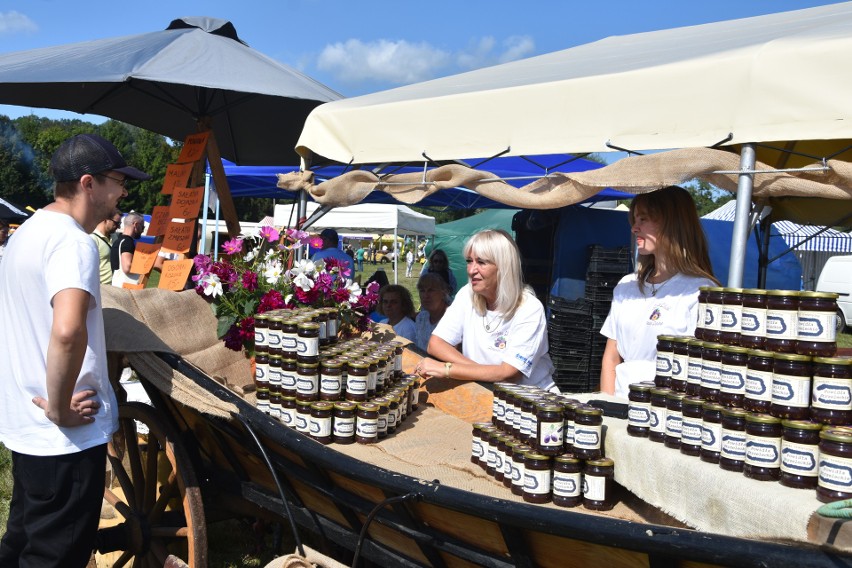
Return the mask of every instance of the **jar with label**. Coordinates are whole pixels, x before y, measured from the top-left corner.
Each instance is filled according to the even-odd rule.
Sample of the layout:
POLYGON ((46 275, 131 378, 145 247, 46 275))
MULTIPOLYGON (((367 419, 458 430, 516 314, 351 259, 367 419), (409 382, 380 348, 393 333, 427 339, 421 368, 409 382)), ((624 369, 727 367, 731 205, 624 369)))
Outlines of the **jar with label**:
POLYGON ((491 422, 495 426, 505 432, 506 396, 507 392, 505 388, 505 383, 496 383, 493 389, 491 422))
POLYGON ((673 348, 672 341, 674 336, 664 335, 659 335, 657 338, 656 372, 654 380, 657 387, 668 387, 672 374, 673 348))
POLYGON ((347 377, 345 398, 350 401, 357 402, 362 402, 367 400, 369 367, 368 363, 362 360, 350 361, 347 367, 347 377))
POLYGON ((482 431, 484 427, 491 425, 487 423, 474 423, 472 426, 472 444, 471 457, 470 459, 471 463, 479 465, 484 454, 482 439, 483 433, 482 431))
POLYGON ((582 462, 578 459, 572 456, 563 455, 554 458, 554 464, 552 484, 552 500, 555 505, 563 507, 574 507, 579 505, 582 501, 582 462))
POLYGON ((749 350, 746 377, 746 388, 743 405, 747 411, 758 413, 768 413, 770 409, 772 400, 772 377, 774 362, 774 353, 763 350, 749 350))
POLYGON ((282 409, 281 404, 281 394, 274 388, 270 385, 269 396, 269 415, 273 418, 279 421, 281 420, 281 413, 282 409))
POLYGON ((309 426, 310 435, 313 439, 322 444, 329 444, 333 441, 332 428, 332 414, 333 406, 332 402, 323 401, 311 403, 311 414, 309 426))
POLYGON ((790 487, 805 489, 815 489, 817 485, 819 454, 819 434, 823 425, 809 421, 794 421, 782 420, 783 435, 781 446, 781 465, 780 484, 790 487))
POLYGON ((311 320, 319 325, 318 343, 319 347, 324 348, 329 344, 327 330, 327 314, 322 309, 316 310, 315 314, 311 320))
POLYGON ((602 410, 588 405, 580 405, 575 408, 574 456, 586 460, 599 458, 602 454, 601 452, 602 432, 602 410))
POLYGON ((347 401, 340 401, 333 404, 333 439, 335 443, 346 444, 350 444, 354 443, 355 425, 355 415, 356 407, 355 403, 347 401))
POLYGON ((258 410, 265 414, 270 414, 270 410, 269 393, 268 387, 264 388, 256 388, 256 406, 258 410))
POLYGON ((741 472, 743 469, 745 458, 746 443, 745 420, 747 413, 744 409, 734 408, 726 408, 721 411, 722 416, 721 429, 721 447, 719 465, 723 470, 741 472))
POLYGON ((301 362, 297 364, 296 383, 296 396, 297 400, 314 401, 318 400, 319 386, 319 380, 318 367, 317 363, 307 363, 301 362))
POLYGON ((312 322, 302 322, 298 324, 297 351, 297 362, 302 363, 317 363, 319 350, 319 324, 312 322))
POLYGON ((850 473, 852 469, 852 429, 843 427, 827 427, 820 432, 817 498, 822 502, 829 502, 852 499, 852 477, 850 473))
POLYGON ((730 407, 743 407, 746 389, 747 366, 749 357, 747 348, 735 346, 724 346, 721 351, 722 362, 720 388, 718 400, 722 405, 730 407))
POLYGON ((524 444, 520 441, 515 439, 510 436, 506 435, 507 440, 506 447, 506 453, 504 461, 503 479, 502 480, 504 487, 511 489, 514 472, 514 464, 513 459, 515 448, 524 444))
POLYGON ((563 451, 566 453, 572 453, 573 449, 575 434, 575 412, 577 405, 581 404, 580 401, 562 396, 561 401, 563 410, 564 436, 563 451))
POLYGON ((682 426, 681 435, 680 452, 686 455, 693 456, 699 456, 701 451, 702 444, 703 407, 704 401, 698 397, 684 397, 682 401, 682 426))
POLYGON ((720 320, 720 332, 719 339, 720 343, 727 345, 738 345, 740 339, 741 319, 743 296, 743 289, 726 287, 722 291, 723 299, 720 320))
POLYGON ((768 290, 767 295, 767 307, 766 336, 764 344, 764 349, 778 353, 795 353, 798 331, 798 324, 799 292, 790 290, 768 290))
MULTIPOLYGON (((490 440, 495 433, 500 432, 496 428, 490 425, 482 426, 481 438, 482 446, 482 456, 479 465, 483 471, 488 471, 488 463, 490 450, 489 448, 490 440)), ((492 461, 495 458, 491 457, 492 461)))
POLYGON ((718 464, 720 460, 722 432, 721 423, 722 411, 724 407, 720 404, 711 402, 704 402, 702 409, 702 436, 700 456, 701 460, 708 463, 718 464))
POLYGON ((746 453, 743 473, 747 477, 761 481, 776 481, 780 479, 781 467, 781 444, 783 432, 780 419, 767 414, 747 414, 746 419, 746 453))
POLYGON ((812 371, 813 379, 811 405, 811 416, 813 420, 822 424, 833 425, 844 425, 852 423, 852 359, 835 357, 828 358, 814 357, 812 371))
POLYGON ((564 422, 563 409, 561 405, 549 402, 543 402, 536 405, 535 410, 537 420, 536 449, 538 453, 550 456, 555 456, 563 453, 564 439, 564 422))
POLYGON ((837 346, 836 341, 837 293, 804 291, 799 293, 798 330, 795 352, 804 355, 823 357, 832 357, 836 354, 837 346))
POLYGON ((492 430, 488 430, 486 433, 485 443, 486 455, 486 473, 490 476, 494 476, 496 471, 497 455, 499 441, 498 438, 504 434, 495 428, 492 430))
POLYGON ((666 409, 667 401, 667 397, 671 390, 666 388, 658 388, 656 387, 650 390, 651 396, 649 436, 650 440, 656 442, 664 442, 667 411, 666 409))
POLYGON ((525 466, 526 456, 530 453, 534 453, 534 451, 529 445, 521 444, 514 448, 512 458, 513 462, 512 467, 512 471, 511 490, 512 494, 519 496, 523 496, 524 492, 525 476, 525 466))
POLYGON ((673 350, 672 363, 672 370, 670 380, 670 386, 675 383, 680 388, 674 389, 681 392, 685 392, 688 370, 689 359, 688 346, 690 338, 677 336, 672 339, 673 350))
POLYGON ((683 421, 682 411, 683 399, 687 396, 682 393, 670 392, 667 396, 666 424, 664 445, 669 448, 680 449, 682 430, 682 419, 683 421))
POLYGON ((584 507, 591 510, 602 511, 611 510, 615 505, 614 486, 614 460, 604 457, 598 459, 588 460, 585 465, 583 480, 583 503, 584 507))
POLYGON ((533 446, 535 445, 535 441, 533 428, 534 416, 534 409, 536 398, 532 395, 520 395, 521 416, 520 429, 520 434, 519 439, 533 446))
POLYGON ((766 335, 766 321, 767 299, 766 291, 761 289, 743 289, 743 302, 741 314, 740 336, 739 345, 750 349, 763 349, 766 335))
POLYGON ((356 442, 363 444, 371 444, 377 442, 378 417, 378 405, 371 402, 364 402, 357 405, 356 420, 356 442))
POLYGON ((719 343, 705 342, 702 351, 702 376, 700 388, 698 395, 702 398, 709 401, 716 401, 718 396, 721 383, 721 350, 723 346, 719 343))
POLYGON ((722 308, 724 297, 722 287, 708 287, 707 300, 705 315, 704 330, 702 340, 717 343, 720 341, 722 308))
MULTIPOLYGON (((392 393, 388 393, 386 397, 388 401, 387 429, 389 434, 393 434, 396 430, 401 420, 400 405, 400 398, 396 395, 392 393)), ((495 428, 496 432, 500 430, 495 428)))
POLYGON ((525 463, 523 501, 530 503, 541 504, 550 502, 552 498, 552 461, 551 457, 535 452, 525 454, 525 463))
POLYGON ((267 353, 282 355, 281 346, 281 331, 283 319, 281 316, 268 316, 267 341, 267 353))
POLYGON ((704 338, 704 333, 706 314, 706 310, 707 296, 709 288, 708 286, 700 286, 697 302, 697 321, 694 335, 696 339, 703 340, 704 338))
POLYGON ((327 322, 327 339, 329 344, 333 345, 338 342, 339 324, 339 313, 337 308, 329 307, 325 309, 327 322))
POLYGON ((313 401, 297 400, 296 401, 296 425, 295 427, 297 431, 308 435, 310 431, 310 425, 311 405, 313 401))
POLYGON ((283 382, 281 368, 282 361, 280 355, 276 354, 272 354, 267 357, 267 376, 268 378, 270 391, 283 392, 282 384, 283 382))
POLYGON ((321 400, 335 401, 341 399, 342 389, 341 379, 342 371, 342 362, 336 359, 328 359, 323 361, 320 367, 320 380, 319 395, 321 400))
POLYGON ((809 418, 810 414, 809 410, 812 375, 811 357, 788 353, 776 353, 774 357, 772 387, 772 403, 770 407, 770 414, 782 419, 801 420, 809 418))
POLYGON ((654 382, 638 382, 629 385, 628 424, 626 428, 628 435, 636 437, 649 437, 651 421, 651 387, 657 388, 654 382))
POLYGON ((379 439, 387 438, 388 432, 389 400, 384 397, 376 397, 371 401, 378 405, 378 413, 377 434, 379 439))
POLYGON ((287 318, 282 321, 281 336, 281 347, 282 357, 296 359, 297 355, 298 324, 298 320, 291 318, 287 318))
POLYGON ((268 390, 269 386, 269 379, 268 356, 266 353, 258 353, 255 357, 254 381, 256 389, 264 389, 268 390))
POLYGON ((513 439, 501 432, 500 433, 497 438, 497 450, 493 476, 494 476, 495 481, 502 483, 504 479, 508 446, 508 442, 513 439))
POLYGON ((367 384, 367 398, 375 397, 376 391, 378 368, 378 358, 371 355, 365 355, 362 360, 367 363, 368 367, 367 384))
POLYGON ((295 428, 296 422, 296 400, 294 396, 286 395, 281 395, 280 399, 281 409, 281 423, 290 428, 295 428))
POLYGON ((699 395, 702 376, 702 365, 703 367, 702 357, 704 345, 704 341, 692 339, 687 342, 689 360, 688 358, 686 385, 679 389, 677 384, 673 384, 673 390, 686 393, 692 396, 699 395))
POLYGON ((268 353, 268 327, 269 323, 267 314, 255 314, 254 335, 255 353, 268 353))

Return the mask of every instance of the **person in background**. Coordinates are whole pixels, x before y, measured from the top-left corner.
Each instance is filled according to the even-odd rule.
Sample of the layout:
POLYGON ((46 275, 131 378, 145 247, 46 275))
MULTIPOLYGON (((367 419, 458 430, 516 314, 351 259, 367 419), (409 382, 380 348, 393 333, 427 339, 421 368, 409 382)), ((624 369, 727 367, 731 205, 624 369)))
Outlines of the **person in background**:
POLYGON ((450 288, 451 295, 455 293, 458 288, 457 282, 455 276, 450 268, 448 258, 445 252, 441 249, 434 249, 429 257, 427 261, 423 266, 420 274, 421 276, 429 272, 433 272, 438 274, 446 280, 450 288))
POLYGON ((378 309, 379 314, 387 317, 387 324, 393 327, 395 334, 411 341, 415 341, 416 332, 414 320, 415 310, 411 294, 405 287, 395 284, 391 284, 381 288, 379 292, 378 309))
POLYGON ((411 248, 407 250, 406 257, 406 277, 412 277, 412 269, 414 261, 414 254, 411 248))
POLYGON ((116 209, 113 214, 101 221, 90 235, 98 248, 100 282, 104 285, 111 285, 113 274, 110 261, 111 245, 111 237, 117 230, 121 223, 121 212, 116 209))
POLYGON ((337 260, 341 267, 342 274, 347 277, 352 277, 352 258, 347 254, 338 248, 339 238, 338 234, 334 229, 326 228, 320 234, 322 241, 322 249, 312 256, 312 261, 318 261, 330 258, 337 260))
POLYGON ((429 340, 434 329, 443 316, 451 302, 449 287, 448 283, 436 273, 427 273, 420 277, 417 286, 421 304, 421 310, 417 314, 415 320, 416 333, 415 344, 425 352, 428 348, 429 340))
POLYGON ((0 363, 0 440, 12 453, 13 488, 6 531, 0 543, 0 567, 26 566, 80 568, 87 566, 95 544, 104 490, 107 444, 118 427, 118 404, 108 376, 97 248, 88 234, 115 211, 119 200, 127 196, 127 179, 148 180, 150 176, 128 165, 113 144, 96 135, 81 134, 64 141, 52 156, 49 172, 55 181, 53 202, 33 214, 16 232, 0 265, 0 363))
POLYGON ((623 277, 614 289, 611 307, 600 333, 608 338, 602 359, 600 391, 627 399, 631 383, 654 380, 657 335, 692 336, 696 327, 699 286, 719 286, 712 272, 705 235, 698 218, 695 203, 687 191, 676 185, 634 197, 629 210, 629 218, 638 253, 636 272, 623 277))
POLYGON ((120 287, 125 283, 137 284, 140 276, 130 272, 136 245, 135 241, 141 236, 145 229, 144 217, 137 212, 131 211, 124 218, 121 233, 112 245, 110 255, 110 262, 113 273, 112 285, 120 287))
POLYGON ((524 284, 519 250, 511 236, 506 231, 489 229, 474 234, 463 247, 469 283, 460 290, 433 332, 428 345, 428 353, 435 358, 423 358, 414 371, 424 378, 438 377, 489 382, 511 382, 535 386, 547 391, 558 392, 552 378, 554 367, 550 358, 544 308, 531 289, 524 284))
POLYGON ((3 257, 8 240, 9 236, 10 225, 7 220, 0 219, 0 262, 2 262, 3 257))
POLYGON ((357 269, 359 272, 363 272, 363 263, 366 252, 362 244, 355 252, 355 258, 357 265, 357 269))

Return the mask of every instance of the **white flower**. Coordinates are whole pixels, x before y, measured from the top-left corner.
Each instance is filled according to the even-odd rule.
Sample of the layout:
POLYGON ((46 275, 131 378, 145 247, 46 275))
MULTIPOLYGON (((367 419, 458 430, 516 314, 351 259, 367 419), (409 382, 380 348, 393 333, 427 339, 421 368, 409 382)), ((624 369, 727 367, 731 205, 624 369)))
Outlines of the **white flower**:
POLYGON ((308 259, 301 259, 296 263, 290 271, 290 275, 294 277, 294 278, 299 275, 312 276, 316 271, 316 266, 314 262, 308 259))
POLYGON ((360 298, 362 291, 360 285, 356 282, 352 281, 351 279, 347 279, 347 288, 350 294, 349 301, 351 303, 356 303, 359 296, 360 298))
POLYGON ((241 231, 240 236, 245 239, 256 239, 260 238, 259 227, 247 227, 241 231))
POLYGON ((291 304, 292 298, 293 298, 293 294, 288 294, 285 298, 284 300, 285 304, 291 304))
POLYGON ((253 248, 249 250, 249 251, 244 257, 244 261, 248 263, 252 262, 255 258, 257 255, 257 248, 253 248))
POLYGON ((214 274, 206 274, 201 280, 203 287, 203 291, 205 295, 215 298, 223 294, 223 287, 220 278, 214 274))
POLYGON ((314 281, 305 274, 301 273, 296 275, 293 279, 293 284, 301 289, 306 292, 311 290, 314 285, 314 281))
POLYGON ((269 262, 264 265, 265 266, 263 274, 265 279, 268 284, 274 285, 278 283, 283 273, 283 268, 280 262, 275 261, 269 262))

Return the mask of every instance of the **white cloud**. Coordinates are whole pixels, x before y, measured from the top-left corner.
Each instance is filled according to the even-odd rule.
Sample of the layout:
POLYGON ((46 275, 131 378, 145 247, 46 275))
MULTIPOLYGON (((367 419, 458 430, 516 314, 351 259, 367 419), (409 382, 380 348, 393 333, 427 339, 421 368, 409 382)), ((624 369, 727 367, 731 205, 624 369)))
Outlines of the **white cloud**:
POLYGON ((512 36, 499 43, 494 37, 488 36, 470 41, 467 47, 452 53, 425 42, 413 43, 403 40, 391 40, 383 39, 369 42, 353 39, 328 45, 322 51, 316 64, 320 70, 332 74, 339 81, 352 84, 375 81, 399 85, 427 80, 435 77, 516 60, 533 54, 535 47, 533 39, 528 36, 512 36))
POLYGON ((37 31, 38 27, 28 16, 19 12, 13 10, 8 12, 0 12, 0 35, 6 35, 21 32, 33 32, 37 31))

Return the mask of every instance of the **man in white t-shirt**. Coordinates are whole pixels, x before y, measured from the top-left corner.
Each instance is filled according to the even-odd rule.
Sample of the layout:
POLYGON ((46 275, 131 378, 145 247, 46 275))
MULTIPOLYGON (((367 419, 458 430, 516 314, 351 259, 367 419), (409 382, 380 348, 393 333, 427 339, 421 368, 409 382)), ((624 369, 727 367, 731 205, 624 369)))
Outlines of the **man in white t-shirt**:
POLYGON ((148 175, 128 165, 115 147, 100 136, 81 134, 64 141, 53 155, 49 170, 55 182, 55 201, 34 214, 22 225, 8 246, 0 271, 0 392, 0 441, 12 452, 14 484, 6 533, 0 543, 0 566, 86 567, 94 548, 104 488, 106 445, 118 426, 116 397, 108 380, 105 341, 101 306, 98 251, 89 235, 98 223, 115 211, 119 200, 126 196, 127 179, 148 180, 148 175))

